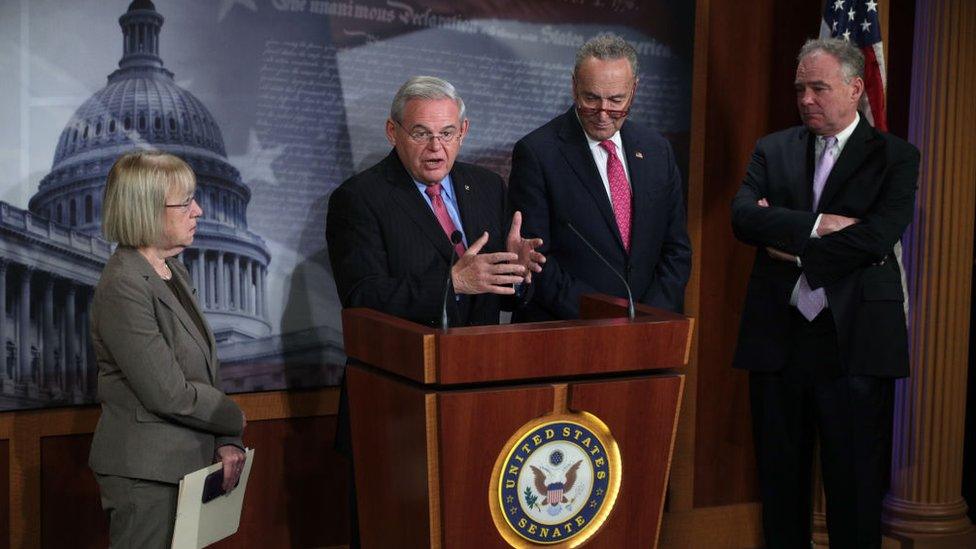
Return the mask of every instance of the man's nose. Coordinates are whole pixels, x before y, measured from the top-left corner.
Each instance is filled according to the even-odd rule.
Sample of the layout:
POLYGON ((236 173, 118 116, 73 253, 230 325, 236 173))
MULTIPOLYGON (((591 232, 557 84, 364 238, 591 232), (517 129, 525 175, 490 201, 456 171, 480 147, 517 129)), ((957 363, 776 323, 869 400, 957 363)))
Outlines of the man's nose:
POLYGON ((437 134, 433 134, 428 140, 427 148, 433 151, 436 151, 442 148, 443 146, 439 137, 437 134))

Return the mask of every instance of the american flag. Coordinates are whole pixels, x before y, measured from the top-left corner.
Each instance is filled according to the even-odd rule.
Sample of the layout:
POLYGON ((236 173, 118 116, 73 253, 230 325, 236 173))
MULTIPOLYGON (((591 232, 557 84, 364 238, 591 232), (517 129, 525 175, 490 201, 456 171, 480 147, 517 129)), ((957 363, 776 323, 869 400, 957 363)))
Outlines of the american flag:
POLYGON ((888 131, 885 110, 885 96, 886 78, 881 33, 876 0, 826 0, 821 26, 820 38, 838 37, 850 41, 859 47, 865 56, 865 93, 862 99, 861 110, 871 124, 882 131, 888 131))

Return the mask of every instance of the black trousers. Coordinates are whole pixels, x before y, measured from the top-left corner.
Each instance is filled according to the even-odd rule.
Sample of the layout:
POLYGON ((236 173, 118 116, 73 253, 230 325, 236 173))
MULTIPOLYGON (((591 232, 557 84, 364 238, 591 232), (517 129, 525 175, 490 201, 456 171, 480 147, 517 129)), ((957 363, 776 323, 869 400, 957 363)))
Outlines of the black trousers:
POLYGON ((828 309, 810 323, 795 310, 791 322, 791 354, 785 369, 773 373, 756 372, 750 373, 750 391, 754 436, 763 508, 763 523, 766 548, 809 548, 811 539, 812 467, 815 439, 819 437, 823 481, 826 498, 827 526, 831 549, 881 547, 881 502, 888 487, 890 462, 894 379, 848 374, 842 371, 839 359, 835 325, 828 309))

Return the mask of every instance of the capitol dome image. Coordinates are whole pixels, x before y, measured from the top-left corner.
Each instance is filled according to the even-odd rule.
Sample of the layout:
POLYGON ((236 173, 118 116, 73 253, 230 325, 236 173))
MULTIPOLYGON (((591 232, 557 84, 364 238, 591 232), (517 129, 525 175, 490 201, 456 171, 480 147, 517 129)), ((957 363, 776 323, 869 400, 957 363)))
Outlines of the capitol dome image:
MULTIPOLYGON (((228 160, 220 127, 203 102, 177 84, 159 54, 160 32, 165 20, 150 0, 134 0, 120 19, 123 53, 116 70, 107 77, 107 84, 79 106, 59 136, 50 172, 43 178, 26 211, 0 202, 0 300, 7 314, 0 314, 0 407, 5 409, 88 402, 94 397, 96 368, 88 340, 88 316, 93 289, 113 247, 101 237, 101 203, 104 184, 112 164, 122 154, 135 148, 159 149, 183 158, 197 174, 197 200, 205 213, 198 221, 194 245, 180 255, 189 271, 201 305, 214 332, 220 354, 248 358, 280 352, 280 337, 271 336, 266 290, 270 255, 263 239, 248 228, 247 209, 252 194, 238 171, 228 160)), ((254 375, 253 363, 237 373, 237 390, 255 389, 240 378, 254 375)))
POLYGON ((235 168, 228 163, 220 129, 206 107, 189 92, 177 86, 159 55, 159 38, 164 19, 150 0, 135 0, 119 20, 123 33, 123 56, 116 71, 108 76, 108 83, 77 110, 61 134, 50 173, 41 180, 39 189, 29 202, 30 211, 81 232, 99 234, 100 228, 101 192, 110 167, 121 154, 136 147, 161 149, 185 159, 197 175, 197 197, 205 215, 199 220, 194 245, 182 254, 198 292, 198 298, 213 328, 218 344, 267 336, 270 332, 265 305, 265 276, 270 258, 262 239, 248 230, 246 212, 251 193, 235 168))

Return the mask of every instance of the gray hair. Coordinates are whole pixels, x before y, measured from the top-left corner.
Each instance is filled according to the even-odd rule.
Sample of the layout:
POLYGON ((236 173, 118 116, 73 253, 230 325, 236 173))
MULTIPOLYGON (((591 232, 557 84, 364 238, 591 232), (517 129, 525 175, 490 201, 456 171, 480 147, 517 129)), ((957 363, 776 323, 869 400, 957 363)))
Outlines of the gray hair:
POLYGON ((586 59, 592 57, 602 60, 614 60, 626 58, 630 64, 634 76, 636 77, 639 69, 636 50, 629 43, 619 36, 608 34, 602 34, 590 39, 577 50, 573 74, 576 75, 581 65, 586 59))
POLYGON ((849 84, 853 78, 858 77, 863 79, 865 62, 863 53, 849 41, 837 38, 827 38, 823 39, 809 39, 802 47, 797 57, 798 63, 808 56, 819 53, 823 53, 833 57, 839 62, 845 84, 849 84))
POLYGON ((453 85, 447 81, 433 76, 415 76, 406 81, 398 90, 391 104, 390 117, 398 123, 402 123, 402 116, 406 103, 413 99, 435 100, 442 99, 451 99, 456 103, 459 113, 459 121, 464 121, 466 111, 464 103, 453 85))
POLYGON ((171 192, 180 197, 193 195, 196 185, 195 177, 191 168, 181 158, 156 150, 141 150, 125 154, 116 161, 109 172, 104 192, 102 211, 102 229, 106 238, 124 246, 141 247, 158 245, 162 237, 167 194, 171 192))

